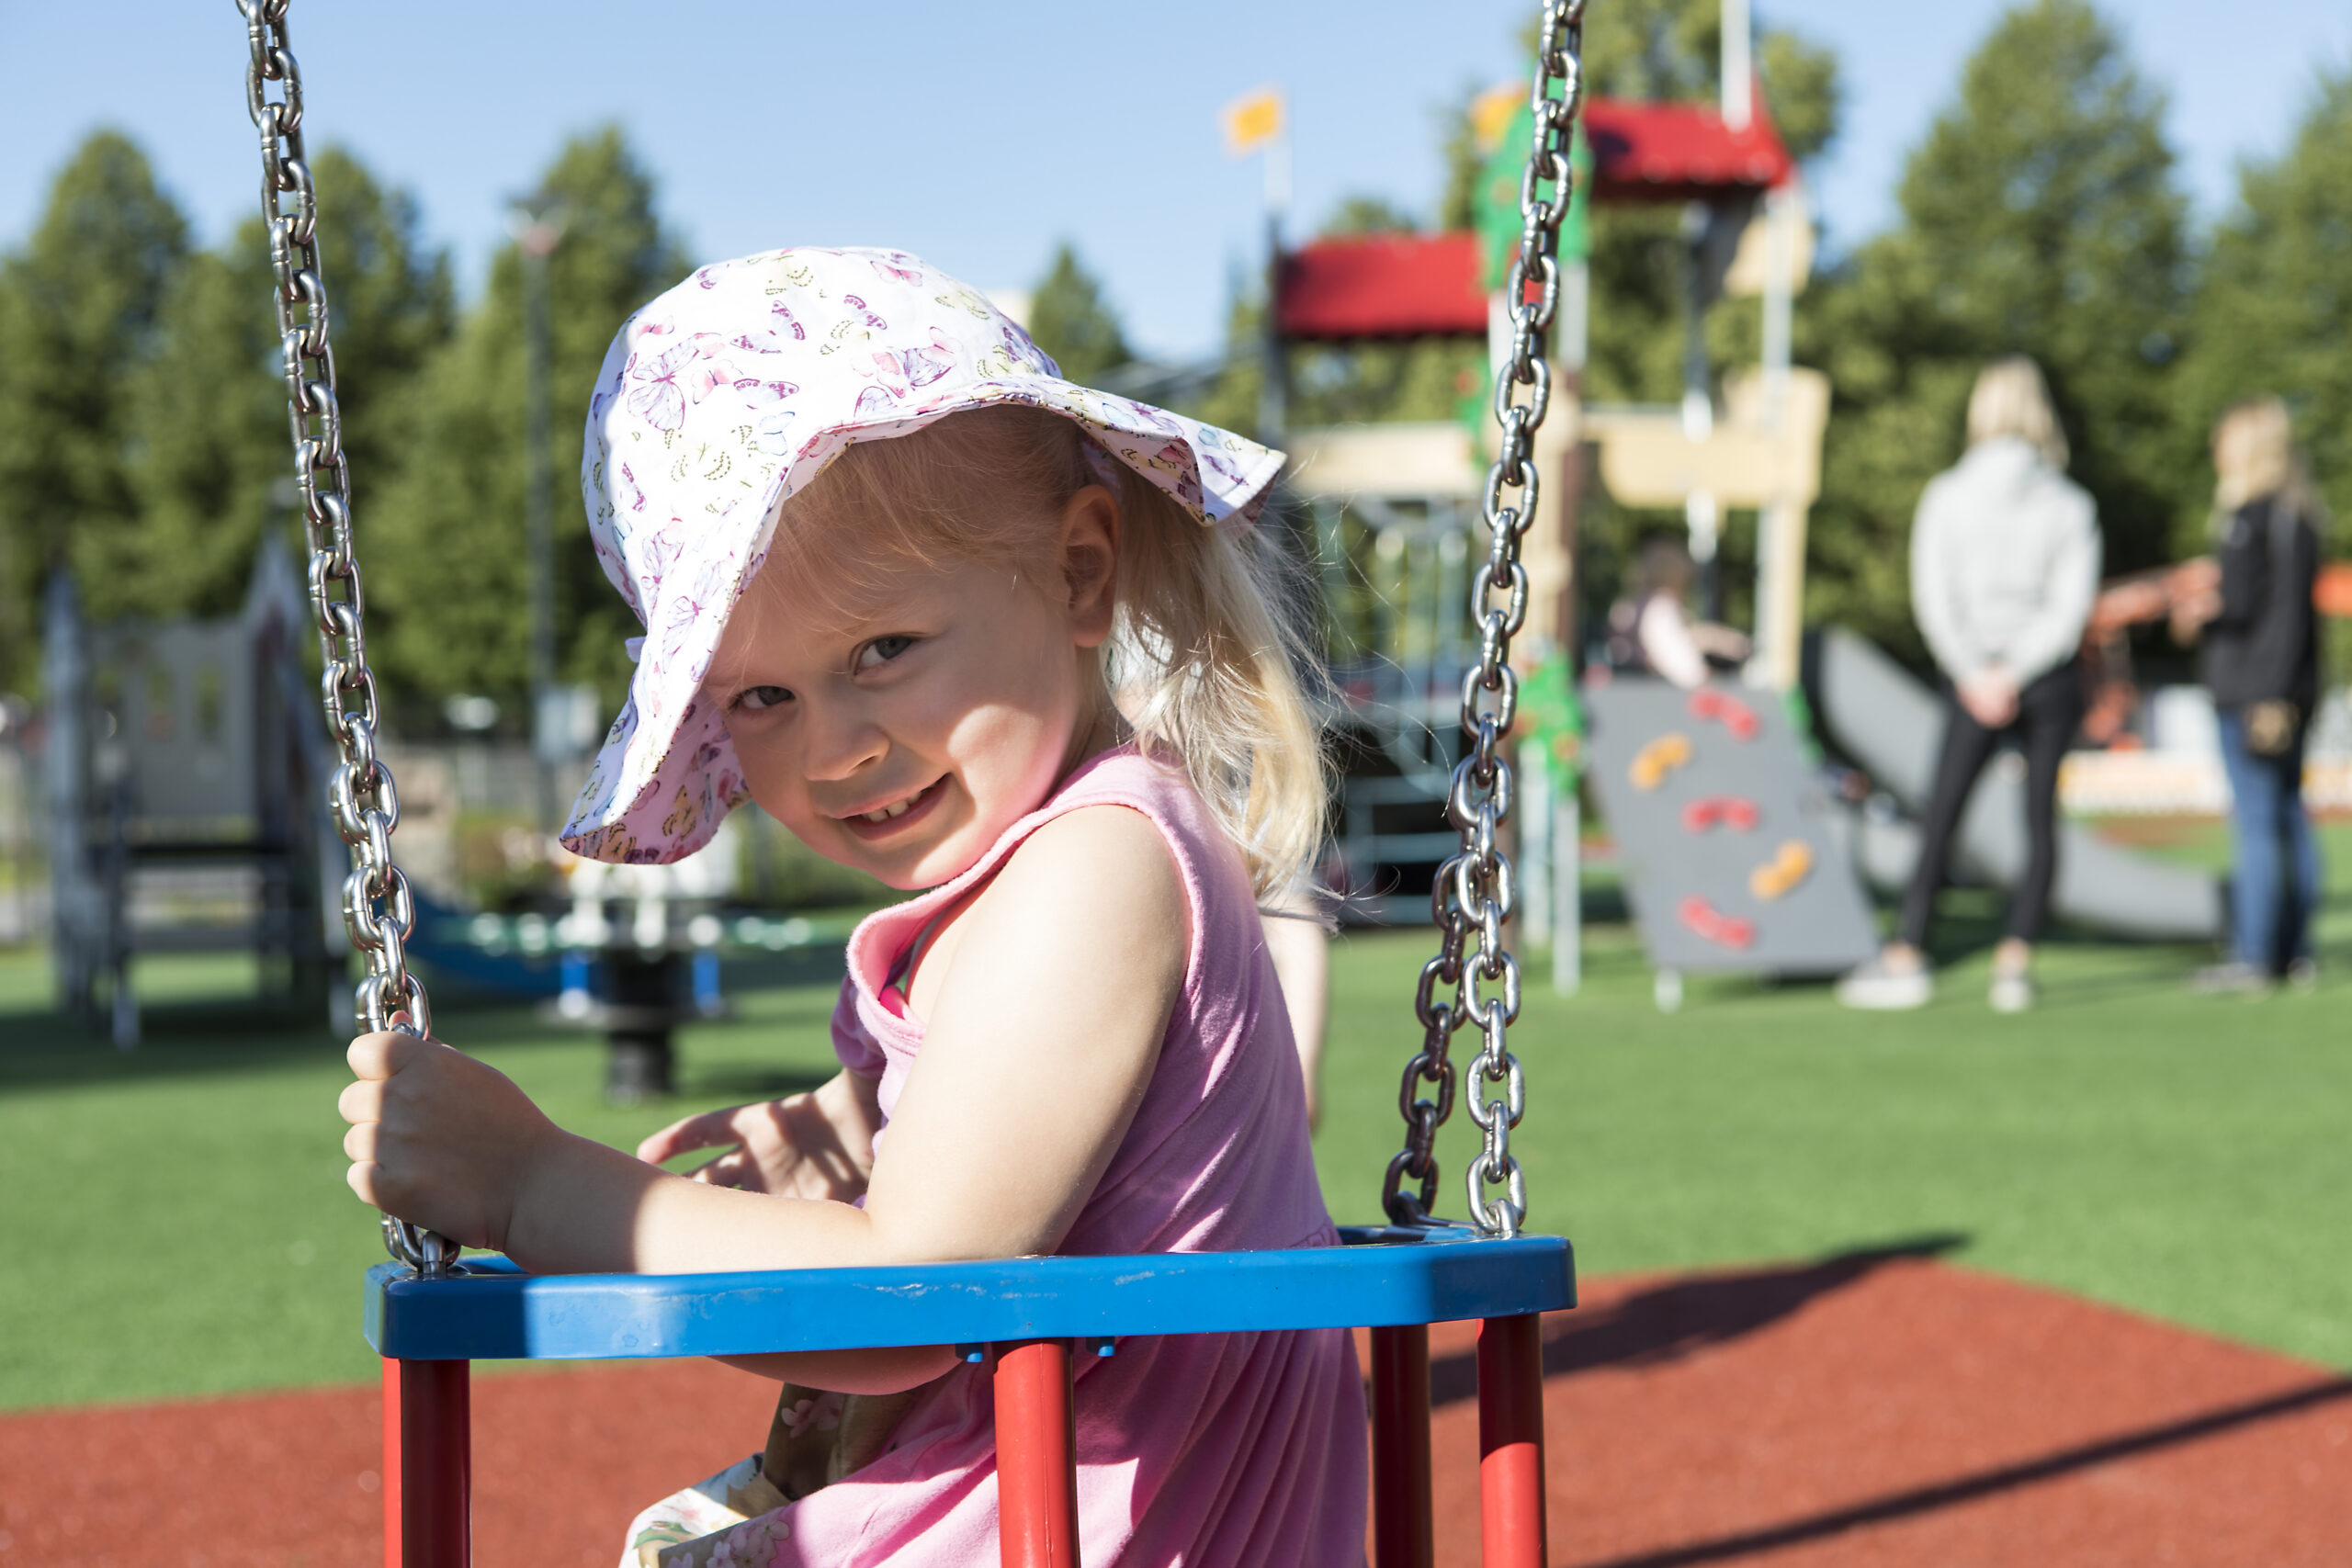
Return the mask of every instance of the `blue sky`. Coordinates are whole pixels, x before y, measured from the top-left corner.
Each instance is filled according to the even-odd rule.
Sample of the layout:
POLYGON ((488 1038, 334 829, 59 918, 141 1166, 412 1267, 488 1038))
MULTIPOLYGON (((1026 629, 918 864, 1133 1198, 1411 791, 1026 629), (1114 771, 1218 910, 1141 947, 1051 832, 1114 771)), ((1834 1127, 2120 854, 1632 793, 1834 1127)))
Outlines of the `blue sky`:
MULTIPOLYGON (((348 143, 381 174, 413 188, 469 281, 504 233, 503 209, 571 131, 618 118, 662 182, 663 210, 703 260, 792 242, 889 243, 914 250, 984 288, 1034 280, 1057 238, 1069 236, 1109 285, 1139 344, 1161 355, 1198 352, 1216 341, 1230 271, 1256 254, 1258 172, 1226 160, 1214 124, 1218 106, 1261 82, 1281 82, 1293 98, 1298 215, 1311 223, 1352 191, 1425 207, 1437 194, 1436 113, 1460 89, 1510 78, 1526 0, 1201 0, 1181 6, 753 0, 491 0, 437 26, 429 8, 349 0, 295 0, 295 43, 313 105, 312 135, 348 143)), ((138 137, 209 242, 254 207, 254 150, 242 107, 243 28, 229 0, 0 0, 0 55, 13 65, 0 112, 0 247, 28 231, 53 171, 89 129, 110 122, 138 137)), ((2192 193, 2208 211, 2230 199, 2236 160, 2283 146, 2319 69, 2352 64, 2352 5, 2334 0, 2107 0, 2145 72, 2171 95, 2170 130, 2192 193)), ((1836 46, 1847 68, 1847 132, 1816 174, 1833 244, 1848 243, 1886 221, 1904 154, 1954 91, 1960 62, 2003 8, 1997 0, 1755 0, 1760 15, 1836 46)))

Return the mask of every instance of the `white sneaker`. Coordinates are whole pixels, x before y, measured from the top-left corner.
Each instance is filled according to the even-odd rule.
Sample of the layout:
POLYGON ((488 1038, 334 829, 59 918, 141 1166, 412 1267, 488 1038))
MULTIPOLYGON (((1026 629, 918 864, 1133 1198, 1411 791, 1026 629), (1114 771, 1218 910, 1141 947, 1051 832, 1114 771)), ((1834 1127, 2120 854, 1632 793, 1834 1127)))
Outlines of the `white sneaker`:
POLYGON ((2188 980, 2191 990, 2199 994, 2260 996, 2267 995, 2272 987, 2271 976, 2258 966, 2239 959, 2195 970, 2188 980))
POLYGON ((1889 965, 1883 955, 1871 958, 1848 974, 1837 985, 1834 995, 1840 1003, 1850 1008, 1871 1010, 1908 1010, 1925 1006, 1933 995, 1932 974, 1925 964, 1898 969, 1889 965))
POLYGON ((2035 999, 2035 990, 2030 976, 2022 972, 2008 974, 1996 973, 1990 987, 1989 998, 1991 1009, 1997 1013, 2011 1014, 2022 1012, 2030 1009, 2035 999))

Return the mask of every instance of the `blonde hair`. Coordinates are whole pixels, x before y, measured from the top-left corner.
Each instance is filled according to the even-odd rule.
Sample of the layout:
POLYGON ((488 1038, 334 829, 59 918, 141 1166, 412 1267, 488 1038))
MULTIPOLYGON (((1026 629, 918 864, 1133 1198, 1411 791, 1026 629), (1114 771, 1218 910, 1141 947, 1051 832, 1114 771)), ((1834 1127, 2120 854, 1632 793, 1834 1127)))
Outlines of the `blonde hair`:
POLYGON ((2283 400, 2272 395, 2242 400, 2222 412, 2213 427, 2211 441, 2217 477, 2214 503, 2219 513, 2232 514, 2250 502, 2279 494, 2300 512, 2313 501, 2301 457, 2295 446, 2290 417, 2283 400))
POLYGON ((2051 467, 2064 471, 2069 460, 2069 446, 2053 411, 2043 377, 2031 357, 2015 354, 1986 364, 1975 380, 1967 409, 1967 435, 1970 446, 2002 437, 2019 438, 2035 447, 2051 467))
POLYGON ((1179 765, 1245 857, 1261 899, 1286 898, 1307 881, 1323 839, 1329 789, 1320 729, 1301 680, 1309 668, 1304 574, 1266 528, 1234 520, 1206 527, 1166 492, 1097 448, 1090 463, 1087 437, 1073 421, 1042 410, 1008 404, 960 411, 905 436, 854 444, 784 507, 769 558, 837 605, 878 584, 892 561, 960 559, 1003 567, 1044 580, 1059 572, 1057 527, 1069 502, 1090 483, 1112 489, 1119 513, 1115 628, 1100 661, 1104 700, 1122 712, 1145 753, 1179 765))

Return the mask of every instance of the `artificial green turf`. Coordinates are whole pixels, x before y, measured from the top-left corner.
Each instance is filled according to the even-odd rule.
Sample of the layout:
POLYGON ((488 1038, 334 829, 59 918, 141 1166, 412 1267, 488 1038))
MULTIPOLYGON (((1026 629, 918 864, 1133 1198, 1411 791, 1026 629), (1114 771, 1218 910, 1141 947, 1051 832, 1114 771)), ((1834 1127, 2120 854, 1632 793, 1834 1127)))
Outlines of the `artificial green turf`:
MULTIPOLYGON (((1630 931, 1604 925, 1589 934, 1585 993, 1561 1000, 1532 979, 1513 1044, 1527 1063, 1531 1106, 1514 1145, 1527 1164, 1535 1225, 1571 1234, 1587 1273, 1721 1264, 1916 1241, 1986 1267, 2340 1366, 2352 1366, 2352 1258, 2342 1246, 2341 1194, 2352 1187, 2352 1043, 2341 1021, 2352 984, 2255 1002, 2188 998, 2179 980, 2194 952, 2059 941, 2044 949, 2042 1007, 2018 1019, 1988 1013, 1981 953, 1951 969, 1937 1004, 1911 1016, 1849 1014, 1820 987, 1694 982, 1681 1012, 1660 1015, 1630 931)), ((42 959, 26 953, 0 960, 0 1408, 367 1379, 374 1364, 356 1334, 359 1271, 382 1255, 369 1217, 341 1184, 340 1051, 322 1029, 263 1025, 222 998, 250 984, 244 970, 187 961, 142 974, 142 993, 180 1002, 154 1014, 148 1045, 124 1055, 50 1018, 42 959)), ((816 960, 737 975, 741 1018, 685 1032, 685 1095, 676 1106, 620 1113, 599 1102, 597 1048, 519 1010, 441 1005, 440 1031, 512 1074, 567 1125, 624 1144, 684 1111, 786 1090, 826 1070, 831 987, 816 960)), ((1325 1128, 1317 1147, 1331 1207, 1341 1220, 1369 1219, 1396 1130, 1396 1073, 1418 1043, 1408 1000, 1429 931, 1351 934, 1337 952, 1325 1128)), ((1987 936, 1983 901, 1955 895, 1951 938, 1964 947, 1987 936)), ((1459 1115, 1446 1136, 1445 1203, 1453 1213, 1469 1131, 1459 1115)), ((2331 957, 2352 946, 2352 914, 2338 898, 2322 930, 2331 957)), ((2333 834, 2338 888, 2352 887, 2352 834, 2333 834)))

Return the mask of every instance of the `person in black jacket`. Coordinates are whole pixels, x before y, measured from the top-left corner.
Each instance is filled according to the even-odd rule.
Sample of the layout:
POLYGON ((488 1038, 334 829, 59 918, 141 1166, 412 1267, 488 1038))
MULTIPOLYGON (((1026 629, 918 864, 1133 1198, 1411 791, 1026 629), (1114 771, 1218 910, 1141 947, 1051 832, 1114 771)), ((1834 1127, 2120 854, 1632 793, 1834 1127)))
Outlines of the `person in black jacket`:
POLYGON ((2287 409, 2276 397, 2235 404, 2216 424, 2213 435, 2218 546, 2213 563, 2197 575, 2176 619, 2177 631, 2203 634, 2202 673, 2215 704, 2223 761, 2232 790, 2235 865, 2231 881, 2232 959, 2196 976, 2202 989, 2259 992, 2281 976, 2304 983, 2315 976, 2309 931, 2322 881, 2316 840, 2301 799, 2305 741, 2319 694, 2318 624, 2313 604, 2322 511, 2295 447, 2287 409))

